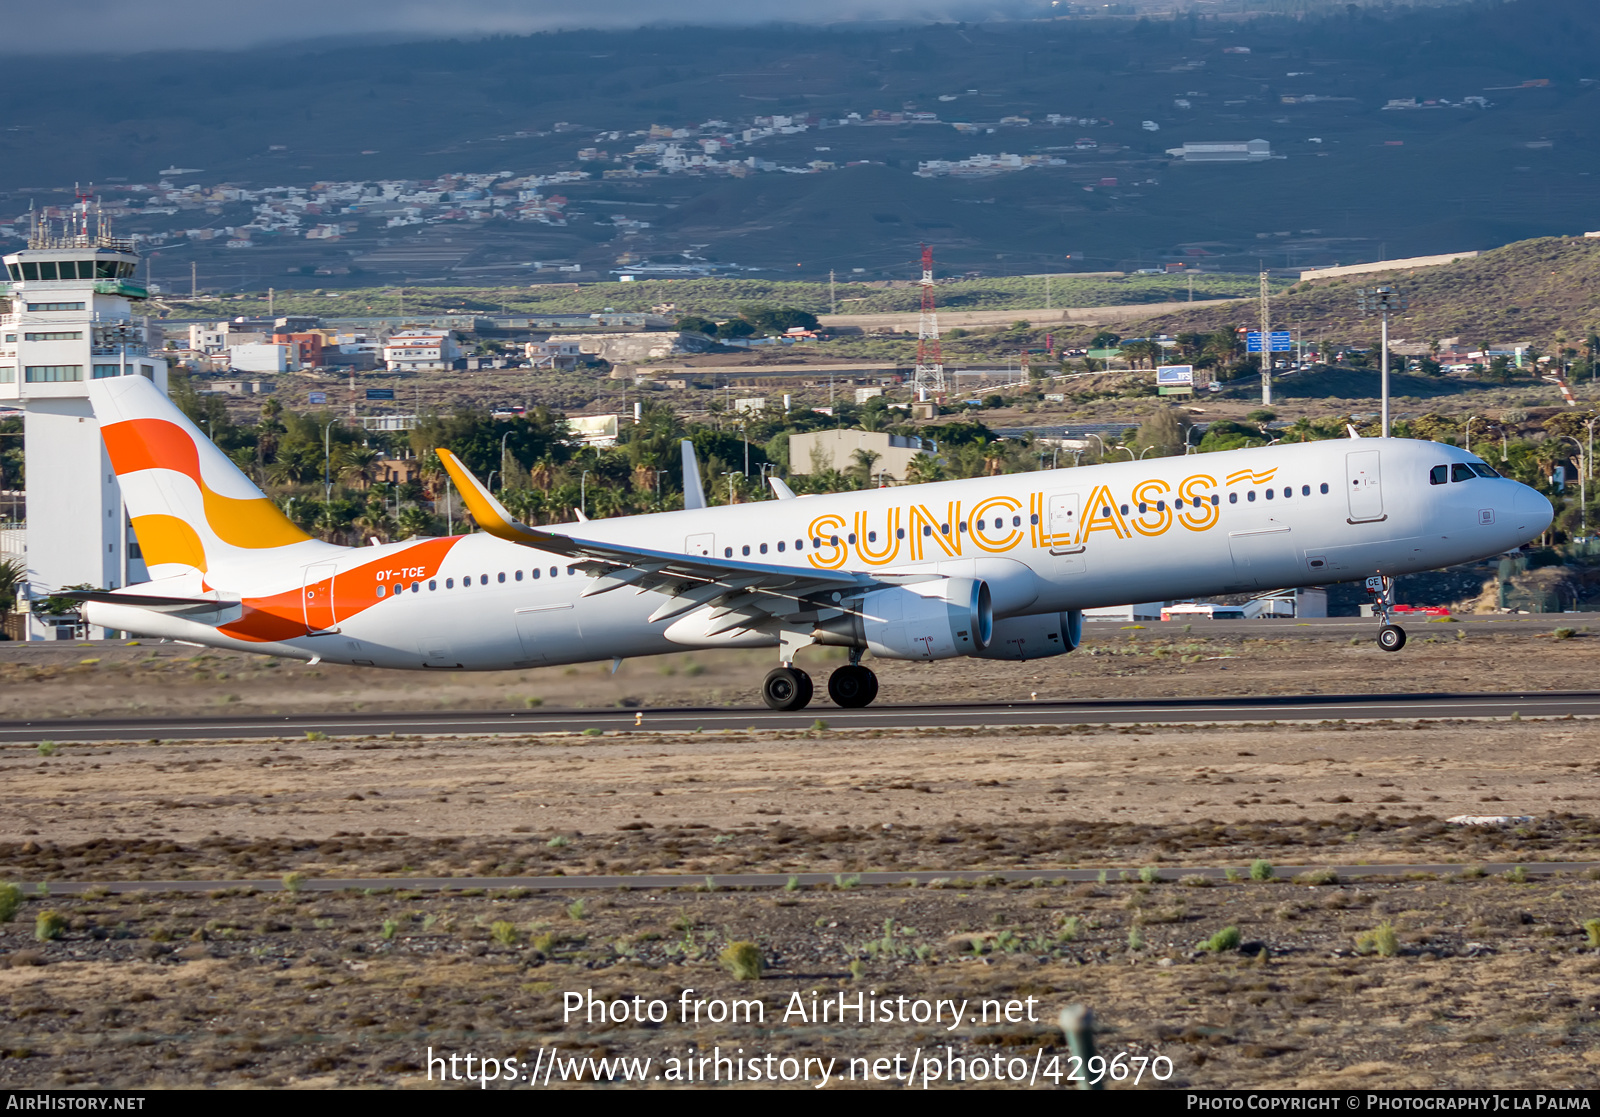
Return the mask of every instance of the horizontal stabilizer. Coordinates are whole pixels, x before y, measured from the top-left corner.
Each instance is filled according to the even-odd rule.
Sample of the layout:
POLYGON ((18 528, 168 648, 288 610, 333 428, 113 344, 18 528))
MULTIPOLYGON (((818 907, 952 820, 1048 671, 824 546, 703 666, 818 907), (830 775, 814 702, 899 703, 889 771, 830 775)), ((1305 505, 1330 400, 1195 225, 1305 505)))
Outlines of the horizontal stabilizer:
POLYGON ((209 598, 198 598, 145 595, 112 591, 95 591, 70 590, 58 592, 52 596, 80 602, 94 602, 157 609, 190 608, 218 609, 231 607, 239 602, 209 598))

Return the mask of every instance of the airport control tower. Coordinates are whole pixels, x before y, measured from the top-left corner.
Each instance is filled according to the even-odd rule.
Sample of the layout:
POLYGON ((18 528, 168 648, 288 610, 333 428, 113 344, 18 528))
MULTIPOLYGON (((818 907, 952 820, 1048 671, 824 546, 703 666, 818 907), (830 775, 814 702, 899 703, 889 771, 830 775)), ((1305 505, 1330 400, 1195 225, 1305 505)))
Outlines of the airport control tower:
MULTIPOLYGON (((70 218, 36 220, 26 249, 5 255, 6 280, 0 283, 0 311, 0 378, 0 404, 19 401, 25 412, 27 511, 27 578, 21 596, 35 603, 60 587, 83 584, 108 590, 148 580, 87 395, 88 380, 142 374, 166 392, 168 368, 165 359, 151 352, 146 321, 137 311, 148 292, 134 281, 139 260, 131 240, 118 239, 91 213, 88 197, 82 196, 70 218)), ((32 610, 28 622, 28 639, 68 638, 75 632, 32 610)))

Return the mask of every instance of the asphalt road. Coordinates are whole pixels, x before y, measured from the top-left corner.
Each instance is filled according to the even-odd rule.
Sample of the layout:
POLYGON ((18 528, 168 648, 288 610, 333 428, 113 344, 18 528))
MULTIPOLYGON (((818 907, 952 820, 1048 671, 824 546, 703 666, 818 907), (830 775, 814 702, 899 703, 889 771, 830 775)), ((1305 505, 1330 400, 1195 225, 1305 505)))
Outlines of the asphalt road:
POLYGON ((215 716, 196 718, 96 718, 0 722, 0 743, 77 742, 117 740, 216 740, 250 738, 302 738, 311 733, 342 737, 396 734, 469 735, 605 732, 686 732, 727 729, 809 729, 820 719, 832 728, 998 727, 1024 725, 1137 724, 1160 725, 1242 722, 1349 720, 1600 716, 1600 692, 1522 692, 1518 693, 1271 696, 903 706, 883 705, 849 711, 821 701, 800 712, 777 712, 763 708, 707 708, 477 711, 215 716))
MULTIPOLYGON (((952 887, 978 887, 983 880, 1094 882, 1103 874, 1111 881, 1138 880, 1142 868, 1114 868, 1102 869, 1056 869, 823 873, 726 873, 696 876, 665 874, 522 877, 421 877, 305 878, 293 884, 300 891, 389 890, 449 891, 525 889, 530 890, 786 888, 925 885, 940 881, 952 887)), ((288 890, 282 879, 253 880, 101 881, 47 881, 50 894, 73 895, 97 889, 113 892, 169 892, 198 893, 234 887, 269 892, 288 890)), ((1401 878, 1414 874, 1444 875, 1469 869, 1466 864, 1430 863, 1345 866, 1282 865, 1274 868, 1275 879, 1289 880, 1304 872, 1334 871, 1342 881, 1354 878, 1401 878)), ((1519 866, 1529 876, 1588 873, 1600 867, 1596 862, 1474 863, 1469 870, 1480 875, 1500 874, 1519 866)), ((1170 866, 1157 870, 1160 880, 1178 880, 1192 875, 1221 880, 1229 873, 1246 874, 1241 866, 1170 866)), ((23 890, 32 893, 39 884, 23 881, 23 890)))

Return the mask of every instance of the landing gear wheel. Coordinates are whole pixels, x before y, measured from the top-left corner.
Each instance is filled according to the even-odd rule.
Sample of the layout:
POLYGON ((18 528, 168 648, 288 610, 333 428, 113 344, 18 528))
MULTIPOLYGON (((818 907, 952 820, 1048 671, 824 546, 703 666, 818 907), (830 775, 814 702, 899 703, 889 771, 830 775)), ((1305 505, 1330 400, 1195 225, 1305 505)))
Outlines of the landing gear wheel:
POLYGON ((876 698, 878 691, 878 681, 873 671, 860 665, 848 665, 839 668, 830 675, 828 682, 829 697, 835 704, 843 708, 864 708, 876 698))
POLYGON ((1384 624, 1379 630, 1376 641, 1383 650, 1393 652, 1401 650, 1405 645, 1407 637, 1403 628, 1392 624, 1384 624))
POLYGON ((791 667, 780 667, 767 674, 762 685, 762 698, 766 705, 775 710, 791 711, 804 708, 812 699, 814 688, 810 676, 804 671, 791 667))

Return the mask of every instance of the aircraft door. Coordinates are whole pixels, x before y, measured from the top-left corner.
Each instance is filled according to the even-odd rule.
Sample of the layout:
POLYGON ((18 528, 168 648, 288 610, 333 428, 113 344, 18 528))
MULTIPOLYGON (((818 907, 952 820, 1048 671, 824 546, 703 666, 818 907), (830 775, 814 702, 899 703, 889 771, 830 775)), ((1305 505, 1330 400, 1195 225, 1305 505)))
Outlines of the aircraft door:
POLYGON ((1380 461, 1380 450, 1347 453, 1347 489, 1349 505, 1349 523, 1376 522, 1386 519, 1381 488, 1380 461))
POLYGON ((697 535, 687 536, 685 543, 685 553, 692 556, 703 557, 712 557, 715 549, 715 539, 714 534, 709 533, 697 535))
POLYGON ((302 596, 304 618, 308 636, 335 630, 336 624, 334 601, 334 576, 337 567, 333 564, 318 564, 305 567, 302 596))
POLYGON ((1055 568, 1057 573, 1066 574, 1086 572, 1085 545, 1074 542, 1078 535, 1080 518, 1082 513, 1081 498, 1078 493, 1056 493, 1049 496, 1046 542, 1052 555, 1056 556, 1055 568))

